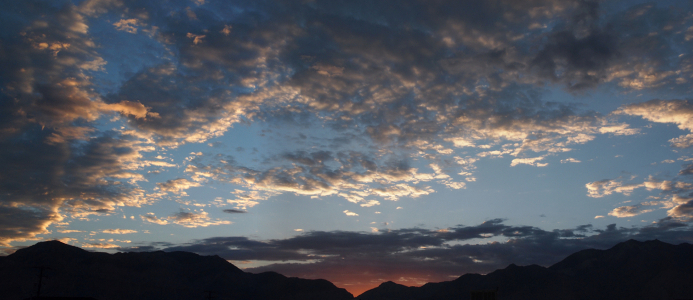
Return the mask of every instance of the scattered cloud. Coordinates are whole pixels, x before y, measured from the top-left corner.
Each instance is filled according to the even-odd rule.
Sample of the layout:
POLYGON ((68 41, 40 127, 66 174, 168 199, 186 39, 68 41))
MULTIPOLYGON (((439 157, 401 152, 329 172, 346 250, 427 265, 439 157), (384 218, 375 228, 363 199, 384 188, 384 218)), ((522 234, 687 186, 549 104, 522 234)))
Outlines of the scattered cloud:
POLYGON ((536 166, 541 167, 548 165, 544 163, 538 163, 538 161, 543 160, 544 157, 536 157, 534 158, 519 158, 513 159, 511 163, 511 167, 517 166, 519 164, 524 164, 536 166))
MULTIPOLYGON (((440 189, 466 189, 483 180, 476 167, 494 159, 508 159, 512 168, 521 164, 544 167, 551 157, 564 163, 580 161, 566 154, 606 138, 626 138, 649 129, 632 128, 625 122, 634 116, 653 123, 672 124, 685 133, 668 141, 678 151, 693 145, 693 106, 679 95, 690 95, 693 61, 690 55, 691 23, 687 5, 624 5, 615 12, 611 6, 588 1, 502 1, 498 4, 446 1, 431 3, 408 1, 394 8, 388 3, 375 3, 366 14, 357 3, 316 1, 276 7, 250 2, 234 7, 198 0, 191 3, 171 3, 166 7, 117 1, 90 1, 53 3, 17 1, 6 9, 11 18, 0 19, 3 28, 0 79, 0 190, 0 246, 39 238, 62 219, 113 215, 121 207, 142 207, 166 197, 183 197, 206 184, 221 182, 234 186, 231 198, 214 203, 227 214, 245 212, 269 198, 285 193, 310 197, 334 196, 366 208, 390 201, 434 195, 440 189), (281 149, 260 149, 245 144, 236 158, 222 154, 218 139, 239 124, 295 129, 310 128, 321 132, 278 137, 281 149), (555 88, 576 96, 598 90, 608 84, 618 93, 661 94, 662 99, 626 104, 612 112, 598 112, 551 94, 555 88), (168 152, 200 143, 210 145, 210 153, 182 158, 168 152), (173 170, 164 177, 156 176, 173 167, 185 167, 179 175, 173 170)), ((609 213, 614 217, 640 213, 659 207, 678 220, 691 217, 690 182, 691 166, 684 167, 675 178, 641 180, 618 178, 586 183, 589 197, 661 192, 659 204, 624 206, 609 213)), ((210 217, 205 211, 181 211, 167 217, 138 213, 143 222, 198 227, 231 223, 210 217)), ((224 141, 232 150, 240 146, 224 141)))
POLYGON ((202 184, 183 178, 179 178, 177 179, 169 180, 163 183, 157 183, 157 186, 161 191, 174 193, 178 194, 182 194, 186 190, 192 187, 198 187, 202 184))
POLYGON ((81 246, 85 248, 90 248, 107 249, 111 249, 120 248, 121 246, 116 244, 108 243, 83 243, 81 246))
POLYGON ((114 25, 117 30, 124 31, 132 34, 136 34, 138 29, 137 27, 139 23, 140 22, 136 19, 122 19, 117 22, 112 24, 114 25))
POLYGON ((620 218, 631 217, 639 215, 645 213, 653 211, 655 209, 646 209, 642 207, 644 206, 638 205, 634 205, 632 206, 624 206, 616 208, 610 212, 609 211, 608 215, 613 216, 620 218))
POLYGON ((102 231, 103 233, 114 234, 125 234, 135 233, 139 232, 135 230, 123 229, 106 229, 102 231))
POLYGON ((359 215, 355 213, 348 210, 344 210, 343 213, 344 213, 348 216, 359 216, 359 215))
POLYGON ((140 215, 141 219, 146 222, 152 223, 160 225, 165 225, 169 223, 168 220, 164 219, 161 219, 155 216, 155 214, 151 212, 144 215, 140 215))
POLYGON ((365 203, 360 204, 360 206, 365 207, 371 207, 376 205, 380 205, 380 202, 375 200, 370 200, 365 203))
POLYGON ((231 221, 221 220, 213 220, 209 217, 207 212, 203 211, 198 212, 188 211, 184 211, 180 211, 168 217, 171 222, 189 228, 204 227, 216 225, 231 224, 231 221))
MULTIPOLYGON (((657 123, 671 123, 675 124, 682 130, 693 131, 693 105, 686 100, 660 100, 656 99, 645 102, 627 105, 621 107, 613 113, 618 114, 639 116, 649 121, 657 123)), ((689 134, 669 140, 672 146, 678 148, 688 148, 693 142, 693 135, 689 134)))
POLYGON ((143 221, 160 225, 175 224, 190 228, 205 227, 219 225, 231 224, 231 221, 217 219, 215 220, 209 217, 208 213, 204 211, 186 211, 182 210, 165 218, 157 218, 154 213, 149 213, 145 215, 140 215, 143 221))
POLYGON ((253 272, 272 270, 288 275, 312 279, 317 274, 333 282, 349 282, 371 287, 385 280, 396 280, 404 274, 425 282, 449 280, 448 275, 459 274, 460 268, 475 273, 487 273, 512 263, 522 265, 537 264, 545 266, 558 262, 568 255, 587 248, 605 249, 628 239, 649 240, 656 238, 671 243, 690 242, 691 229, 689 225, 670 219, 663 219, 654 224, 638 228, 617 226, 612 224, 600 229, 587 224, 573 228, 548 231, 534 227, 505 225, 502 219, 494 219, 475 226, 457 226, 440 230, 430 230, 418 228, 379 230, 374 227, 368 232, 322 231, 311 231, 290 238, 261 241, 240 237, 219 237, 197 240, 189 244, 167 247, 164 251, 189 251, 204 255, 218 255, 227 260, 260 260, 277 261, 271 265, 247 270, 253 272), (282 260, 306 261, 301 264, 281 263, 282 260), (459 243, 473 239, 483 241, 472 244, 459 243), (497 242, 498 237, 503 237, 504 242, 497 242))

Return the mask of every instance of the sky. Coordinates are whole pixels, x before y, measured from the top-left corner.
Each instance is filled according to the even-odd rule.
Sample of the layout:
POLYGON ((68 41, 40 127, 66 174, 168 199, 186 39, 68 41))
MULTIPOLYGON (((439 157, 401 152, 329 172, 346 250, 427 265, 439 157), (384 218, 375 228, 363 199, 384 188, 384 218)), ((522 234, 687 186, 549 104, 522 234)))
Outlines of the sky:
POLYGON ((407 286, 449 280, 466 273, 484 274, 511 264, 547 266, 582 248, 605 249, 629 239, 693 243, 693 98, 693 1, 456 0, 452 1, 233 1, 29 0, 0 2, 0 22, 0 253, 7 254, 40 241, 55 239, 93 251, 190 251, 204 255, 218 255, 249 272, 275 271, 288 276, 326 279, 356 295, 389 279, 407 286))

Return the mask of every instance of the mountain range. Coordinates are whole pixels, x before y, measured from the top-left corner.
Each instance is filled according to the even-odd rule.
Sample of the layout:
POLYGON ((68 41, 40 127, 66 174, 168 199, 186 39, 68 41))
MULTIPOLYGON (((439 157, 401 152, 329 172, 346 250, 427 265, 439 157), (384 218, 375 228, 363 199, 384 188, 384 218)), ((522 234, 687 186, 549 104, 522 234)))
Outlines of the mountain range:
POLYGON ((693 245, 687 244, 673 245, 656 240, 643 242, 628 240, 606 250, 587 249, 575 253, 548 268, 536 265, 518 266, 513 264, 485 275, 473 274, 466 274, 452 281, 426 284, 420 287, 408 287, 391 282, 387 282, 358 296, 359 300, 424 300, 470 299, 471 290, 497 290, 497 299, 505 300, 516 299, 693 299, 693 245))
POLYGON ((341 300, 353 299, 353 295, 325 280, 312 280, 296 278, 288 278, 280 274, 272 272, 253 274, 245 272, 218 256, 202 256, 187 252, 135 252, 110 254, 98 252, 91 252, 56 241, 47 241, 19 250, 12 254, 0 259, 0 299, 23 299, 36 296, 38 279, 40 272, 39 267, 44 267, 44 277, 42 281, 41 296, 52 297, 93 297, 99 300, 144 299, 186 299, 205 299, 211 291, 212 299, 258 299, 307 300, 330 299, 341 300))
MULTIPOLYGON (((100 300, 121 299, 203 299, 211 295, 213 299, 290 299, 294 300, 313 299, 354 299, 353 295, 325 280, 312 280, 288 277, 272 272, 253 274, 244 272, 219 256, 203 256, 186 252, 139 252, 111 254, 87 251, 56 241, 46 241, 19 250, 5 257, 0 257, 0 294, 2 299, 25 299, 36 295, 40 270, 43 266, 41 295, 48 297, 93 297, 100 300)), ((591 249, 580 251, 547 268, 538 265, 518 266, 513 264, 485 275, 467 274, 451 281, 426 284, 420 287, 409 287, 389 281, 356 297, 360 300, 420 300, 471 299, 471 292, 477 290, 497 290, 497 299, 505 300, 514 299, 693 299, 693 244, 673 245, 656 240, 643 242, 629 240, 606 250, 591 249)))

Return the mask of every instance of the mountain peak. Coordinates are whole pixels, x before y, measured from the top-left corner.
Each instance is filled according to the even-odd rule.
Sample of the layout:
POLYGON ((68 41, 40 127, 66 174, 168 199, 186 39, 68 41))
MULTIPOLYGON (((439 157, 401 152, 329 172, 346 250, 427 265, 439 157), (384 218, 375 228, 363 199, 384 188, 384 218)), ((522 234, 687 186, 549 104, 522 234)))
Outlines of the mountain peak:
POLYGON ((384 287, 395 286, 400 286, 400 284, 398 284, 392 281, 387 281, 382 283, 378 286, 384 287))
POLYGON ((639 241, 634 239, 630 239, 626 241, 618 244, 608 250, 620 250, 643 249, 641 248, 648 249, 655 249, 674 246, 656 239, 654 240, 643 241, 639 241))
POLYGON ((47 241, 39 242, 31 246, 17 250, 17 251, 10 256, 14 256, 27 254, 46 253, 54 253, 69 254, 78 255, 84 253, 89 253, 87 251, 75 246, 69 245, 57 240, 51 240, 47 241))

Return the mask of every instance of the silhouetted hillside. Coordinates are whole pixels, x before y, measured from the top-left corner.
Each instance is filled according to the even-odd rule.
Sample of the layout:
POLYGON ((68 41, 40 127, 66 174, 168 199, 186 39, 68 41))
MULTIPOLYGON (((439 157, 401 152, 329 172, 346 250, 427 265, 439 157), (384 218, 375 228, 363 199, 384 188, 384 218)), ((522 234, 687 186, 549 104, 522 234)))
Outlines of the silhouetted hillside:
MULTIPOLYGON (((2 299, 23 299, 35 295, 38 271, 35 267, 45 266, 42 296, 93 297, 100 300, 123 299, 204 299, 206 291, 213 291, 213 299, 284 299, 289 300, 316 299, 353 299, 353 295, 325 280, 311 280, 291 278, 272 272, 257 274, 246 273, 218 256, 202 256, 186 252, 151 252, 110 254, 87 251, 55 241, 48 241, 26 248, 6 257, 0 257, 0 294, 2 299)), ((409 287, 387 281, 355 298, 362 300, 424 300, 469 299, 471 290, 498 289, 498 300, 523 299, 693 299, 693 244, 672 245, 658 241, 641 242, 630 240, 607 250, 582 250, 547 268, 535 265, 525 266, 512 265, 485 275, 467 274, 452 281, 426 284, 420 287, 409 287)))
POLYGON ((0 294, 2 299, 22 299, 35 296, 39 271, 34 267, 45 267, 42 288, 42 296, 59 296, 94 297, 100 300, 121 299, 204 299, 207 291, 211 291, 214 299, 289 299, 294 300, 311 299, 353 299, 352 295, 345 290, 336 287, 326 280, 312 280, 293 278, 270 272, 258 274, 246 273, 218 256, 202 256, 186 252, 161 252, 121 253, 113 254, 90 252, 56 241, 48 241, 20 250, 0 260, 0 294))
POLYGON ((517 299, 693 299, 693 244, 672 245, 657 240, 644 242, 631 240, 619 244, 608 250, 582 250, 547 268, 535 265, 525 266, 517 266, 513 264, 504 269, 495 271, 486 275, 468 274, 450 282, 430 283, 420 287, 407 287, 389 282, 362 294, 356 299, 365 300, 397 300, 470 299, 471 290, 498 289, 498 299, 504 300, 517 299))

